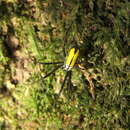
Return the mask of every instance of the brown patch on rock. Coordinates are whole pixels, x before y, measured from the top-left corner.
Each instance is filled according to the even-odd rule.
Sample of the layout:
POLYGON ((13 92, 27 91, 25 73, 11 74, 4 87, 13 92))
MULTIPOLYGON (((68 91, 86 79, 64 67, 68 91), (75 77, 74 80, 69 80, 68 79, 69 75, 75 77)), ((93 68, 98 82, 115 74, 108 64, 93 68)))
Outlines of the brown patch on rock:
POLYGON ((14 80, 20 83, 21 82, 25 82, 30 76, 30 71, 27 69, 28 59, 24 58, 26 59, 22 58, 18 60, 15 64, 15 72, 12 76, 12 80, 14 80))
POLYGON ((19 45, 19 40, 15 37, 17 36, 11 35, 9 35, 7 39, 7 42, 6 42, 8 46, 11 50, 13 50, 17 49, 19 45))

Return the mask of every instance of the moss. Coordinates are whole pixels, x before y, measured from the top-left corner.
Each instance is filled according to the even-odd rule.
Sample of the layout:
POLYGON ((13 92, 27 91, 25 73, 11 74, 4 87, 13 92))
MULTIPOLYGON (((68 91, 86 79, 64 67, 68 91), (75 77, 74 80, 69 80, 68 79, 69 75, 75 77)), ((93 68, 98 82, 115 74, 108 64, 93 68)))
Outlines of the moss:
POLYGON ((129 85, 130 81, 129 60, 129 49, 130 45, 129 30, 130 25, 129 12, 130 3, 125 0, 114 1, 112 0, 104 0, 94 1, 90 0, 64 1, 59 0, 55 1, 50 0, 38 1, 26 0, 22 1, 8 0, 2 0, 0 4, 0 71, 1 75, 0 80, 0 95, 1 99, 0 108, 0 129, 45 129, 43 128, 54 129, 129 129, 129 111, 130 107, 129 100, 129 85), (77 46, 80 50, 80 55, 78 61, 82 65, 73 69, 72 75, 71 90, 66 82, 62 96, 58 99, 56 93, 60 88, 64 78, 65 72, 60 69, 44 80, 41 77, 52 70, 57 65, 40 65, 35 61, 52 62, 65 60, 65 56, 73 46, 77 46))

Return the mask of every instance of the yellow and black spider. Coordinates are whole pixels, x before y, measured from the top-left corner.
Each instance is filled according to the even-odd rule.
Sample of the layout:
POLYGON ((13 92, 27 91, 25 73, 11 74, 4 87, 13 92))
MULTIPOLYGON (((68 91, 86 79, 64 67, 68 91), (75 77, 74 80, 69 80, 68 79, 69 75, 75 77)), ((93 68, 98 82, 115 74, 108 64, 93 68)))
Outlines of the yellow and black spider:
POLYGON ((43 79, 47 78, 49 76, 54 73, 54 72, 60 68, 63 68, 66 72, 66 74, 64 78, 63 82, 61 86, 61 88, 58 94, 60 96, 61 93, 64 87, 65 83, 67 79, 68 76, 69 83, 68 81, 69 85, 72 85, 70 84, 71 80, 71 71, 73 67, 74 67, 77 62, 77 61, 79 54, 79 49, 72 47, 74 48, 71 48, 67 57, 66 58, 65 63, 64 61, 62 62, 38 62, 36 63, 48 65, 52 64, 56 64, 59 65, 50 72, 43 77, 43 79))

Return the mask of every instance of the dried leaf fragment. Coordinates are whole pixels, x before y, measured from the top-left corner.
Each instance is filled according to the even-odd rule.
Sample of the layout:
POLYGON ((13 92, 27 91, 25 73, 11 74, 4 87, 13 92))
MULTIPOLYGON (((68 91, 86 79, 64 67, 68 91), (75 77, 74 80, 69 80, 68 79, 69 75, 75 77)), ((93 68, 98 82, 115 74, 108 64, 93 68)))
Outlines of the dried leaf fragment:
POLYGON ((89 91, 93 99, 95 100, 95 88, 93 83, 92 80, 93 77, 88 73, 86 69, 83 65, 79 64, 79 68, 81 69, 81 73, 82 72, 86 79, 89 83, 89 91))

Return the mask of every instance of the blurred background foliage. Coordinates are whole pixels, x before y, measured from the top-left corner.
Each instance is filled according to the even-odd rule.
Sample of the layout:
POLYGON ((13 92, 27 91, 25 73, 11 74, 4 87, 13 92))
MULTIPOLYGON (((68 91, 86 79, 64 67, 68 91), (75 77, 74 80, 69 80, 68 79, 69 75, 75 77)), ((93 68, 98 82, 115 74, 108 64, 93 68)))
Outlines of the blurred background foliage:
POLYGON ((0 80, 0 129, 20 130, 52 130, 73 130, 77 129, 92 130, 126 130, 130 128, 130 4, 129 0, 0 0, 0 71, 1 75, 0 80), (66 60, 64 54, 66 54, 76 43, 80 50, 79 62, 83 63, 82 65, 73 69, 72 76, 72 89, 70 90, 66 85, 62 95, 59 99, 56 94, 59 90, 63 81, 65 73, 62 69, 57 70, 56 72, 44 80, 42 80, 42 76, 53 69, 56 65, 41 65, 36 63, 36 61, 50 62, 66 60))

